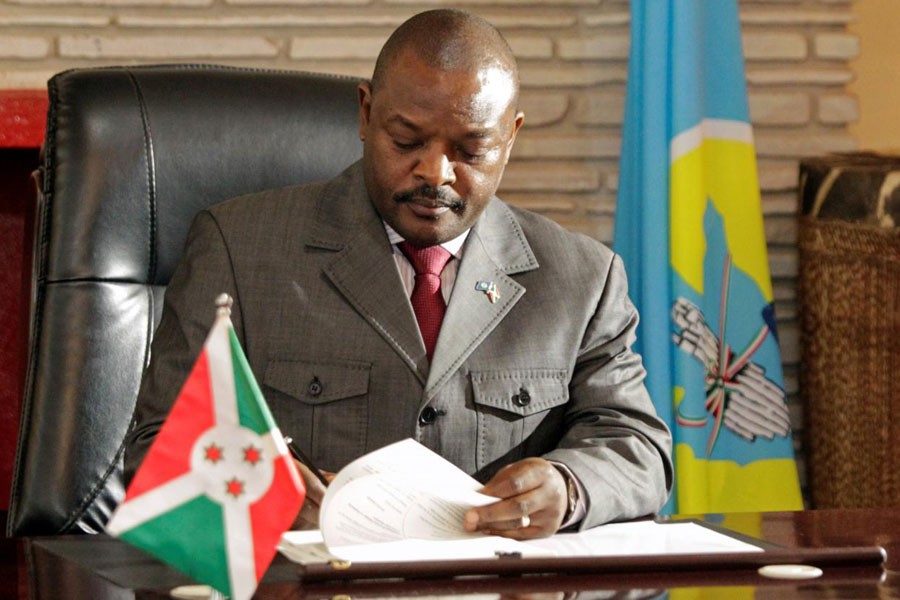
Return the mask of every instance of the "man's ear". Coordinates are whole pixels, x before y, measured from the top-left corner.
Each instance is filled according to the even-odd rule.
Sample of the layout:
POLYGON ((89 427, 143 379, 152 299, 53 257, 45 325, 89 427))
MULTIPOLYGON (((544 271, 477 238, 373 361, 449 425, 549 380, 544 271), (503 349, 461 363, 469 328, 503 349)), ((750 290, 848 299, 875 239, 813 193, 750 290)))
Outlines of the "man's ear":
POLYGON ((518 111, 515 117, 513 133, 512 139, 514 140, 516 135, 518 131, 521 127, 524 121, 524 111, 518 111))
POLYGON ((515 116, 513 129, 507 144, 505 165, 508 162, 517 134, 524 121, 524 112, 518 111, 515 116))
POLYGON ((372 94, 371 82, 365 81, 358 86, 359 114, 359 139, 364 142, 370 118, 372 94))

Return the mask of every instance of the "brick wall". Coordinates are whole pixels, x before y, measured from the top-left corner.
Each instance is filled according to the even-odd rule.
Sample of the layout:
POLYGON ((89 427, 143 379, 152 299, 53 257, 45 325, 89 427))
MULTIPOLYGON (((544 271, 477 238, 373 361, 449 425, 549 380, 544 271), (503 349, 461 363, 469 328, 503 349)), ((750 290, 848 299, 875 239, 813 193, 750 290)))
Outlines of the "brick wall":
MULTIPOLYGON (((331 72, 369 76, 376 52, 391 30, 411 14, 443 3, 422 0, 0 0, 0 88, 41 88, 52 73, 78 66, 167 62, 208 62, 331 72)), ((453 4, 479 12, 504 31, 520 61, 526 119, 501 191, 508 201, 549 215, 566 226, 607 242, 611 241, 629 40, 628 0, 462 0, 453 4)), ((796 401, 799 352, 795 299, 797 267, 795 212, 798 159, 804 156, 856 148, 846 126, 857 118, 857 102, 843 88, 853 77, 847 63, 858 53, 858 39, 845 29, 853 17, 853 0, 741 0, 743 34, 767 234, 788 390, 796 432, 802 432, 802 412, 796 401)))

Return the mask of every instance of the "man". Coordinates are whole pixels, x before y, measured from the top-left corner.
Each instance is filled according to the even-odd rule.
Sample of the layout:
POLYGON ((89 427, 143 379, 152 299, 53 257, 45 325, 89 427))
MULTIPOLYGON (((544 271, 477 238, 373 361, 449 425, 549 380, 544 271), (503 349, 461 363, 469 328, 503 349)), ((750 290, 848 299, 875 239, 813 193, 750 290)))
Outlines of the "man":
MULTIPOLYGON (((646 394, 640 357, 630 351, 638 316, 628 299, 622 262, 600 243, 568 232, 544 218, 505 205, 494 196, 524 116, 518 109, 518 75, 514 57, 500 34, 484 20, 457 10, 434 10, 417 15, 399 27, 380 53, 371 82, 359 85, 362 160, 331 181, 239 198, 198 214, 183 259, 167 290, 163 315, 138 400, 137 423, 127 442, 126 478, 132 474, 161 425, 212 321, 212 299, 223 290, 235 298, 232 320, 279 425, 325 469, 336 471, 358 455, 411 436, 487 483, 483 491, 501 500, 466 514, 464 527, 521 539, 550 535, 562 527, 585 526, 652 513, 663 504, 671 485, 670 436, 646 394), (430 274, 421 262, 441 263, 430 274)), ((314 524, 323 488, 302 465, 309 496, 298 521, 314 524)))

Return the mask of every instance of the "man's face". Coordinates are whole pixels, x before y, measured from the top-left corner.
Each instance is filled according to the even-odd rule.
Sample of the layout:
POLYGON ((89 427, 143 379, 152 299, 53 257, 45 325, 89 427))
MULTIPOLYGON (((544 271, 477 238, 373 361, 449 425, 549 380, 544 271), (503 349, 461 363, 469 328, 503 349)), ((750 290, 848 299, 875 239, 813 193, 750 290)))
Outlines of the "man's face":
POLYGON ((418 245, 440 244, 458 236, 474 224, 498 187, 518 129, 524 118, 514 107, 514 89, 511 75, 501 68, 488 66, 474 72, 446 71, 427 67, 406 50, 389 66, 376 91, 367 83, 360 84, 360 137, 364 142, 365 179, 369 195, 381 217, 408 241, 418 245))

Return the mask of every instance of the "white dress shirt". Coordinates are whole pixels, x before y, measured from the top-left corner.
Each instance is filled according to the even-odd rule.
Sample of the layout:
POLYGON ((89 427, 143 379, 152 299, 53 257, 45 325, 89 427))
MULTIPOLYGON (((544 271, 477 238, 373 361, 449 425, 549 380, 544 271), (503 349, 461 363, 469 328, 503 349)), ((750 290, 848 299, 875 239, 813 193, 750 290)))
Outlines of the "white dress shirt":
MULTIPOLYGON (((449 305, 450 298, 456 279, 459 263, 462 257, 463 247, 470 230, 466 230, 459 236, 440 245, 451 254, 451 258, 445 266, 441 274, 441 291, 444 298, 445 304, 449 305)), ((394 258, 408 296, 412 296, 415 280, 415 269, 397 245, 405 239, 384 221, 384 226, 392 245, 394 258)))

